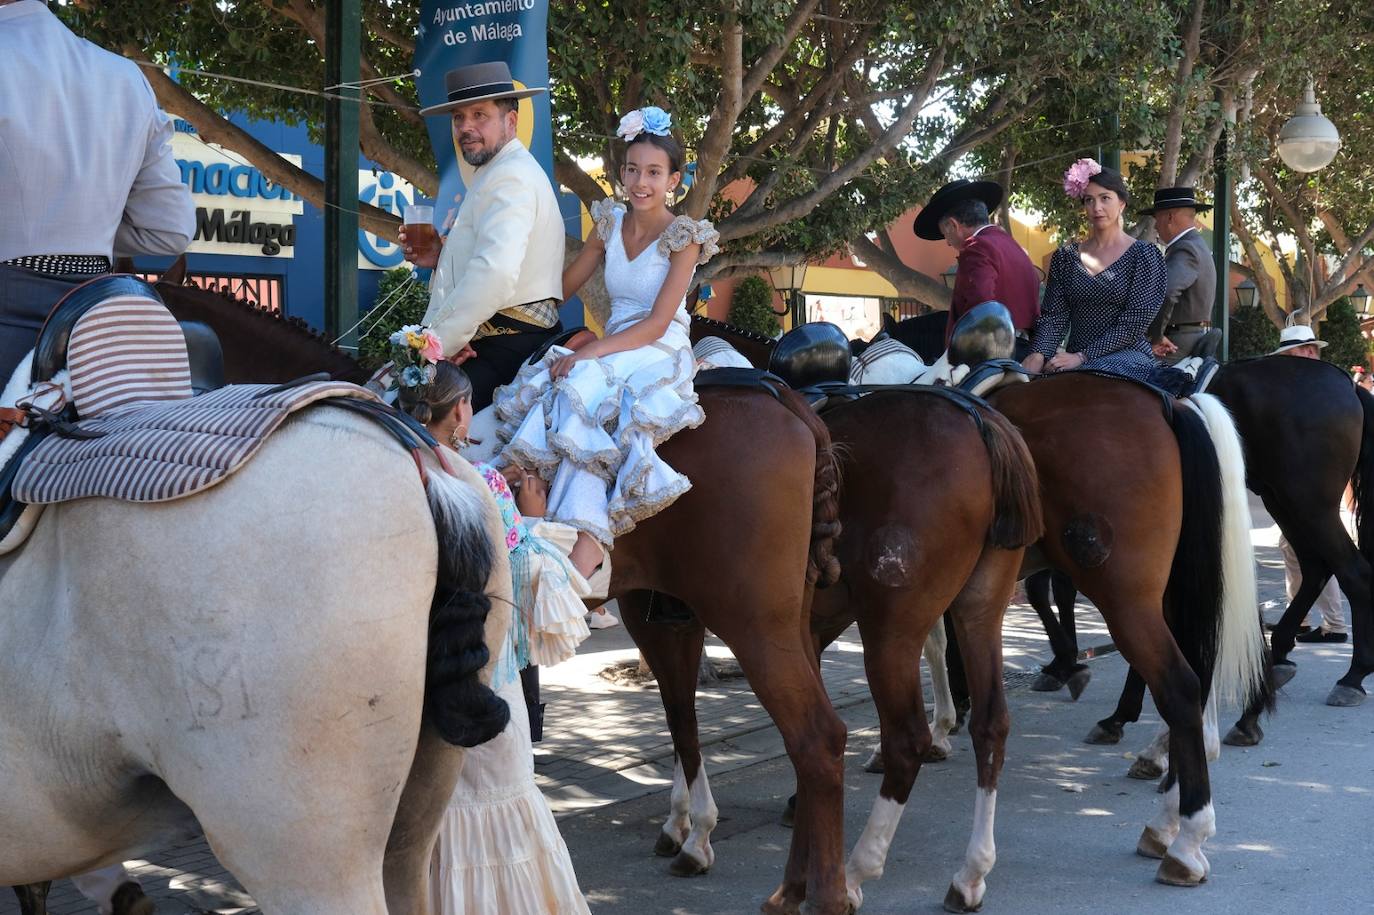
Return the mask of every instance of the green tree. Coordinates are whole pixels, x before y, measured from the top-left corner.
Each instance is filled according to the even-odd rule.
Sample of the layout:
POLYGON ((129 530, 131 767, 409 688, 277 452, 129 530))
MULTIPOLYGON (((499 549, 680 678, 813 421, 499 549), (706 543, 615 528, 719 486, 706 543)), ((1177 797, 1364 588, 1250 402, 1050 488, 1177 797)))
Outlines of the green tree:
POLYGON ((1332 303, 1327 309, 1321 336, 1329 345, 1321 350, 1322 358, 1348 372, 1353 365, 1368 365, 1370 353, 1369 341, 1362 335, 1359 318, 1349 298, 1341 298, 1332 303))
POLYGON ((1254 307, 1237 309, 1230 317, 1229 329, 1230 333, 1229 354, 1232 360, 1264 355, 1273 351, 1279 344, 1279 331, 1261 309, 1254 307))
POLYGON ((782 329, 772 308, 773 291, 769 283, 760 276, 752 275, 743 279, 735 288, 727 319, 729 323, 742 329, 756 332, 774 338, 782 329))
POLYGON ((427 286, 415 279, 410 267, 398 267, 387 271, 379 283, 376 305, 363 322, 369 329, 359 340, 358 358, 361 364, 368 369, 378 368, 391 359, 389 336, 403 326, 420 323, 428 307, 429 295, 427 286))

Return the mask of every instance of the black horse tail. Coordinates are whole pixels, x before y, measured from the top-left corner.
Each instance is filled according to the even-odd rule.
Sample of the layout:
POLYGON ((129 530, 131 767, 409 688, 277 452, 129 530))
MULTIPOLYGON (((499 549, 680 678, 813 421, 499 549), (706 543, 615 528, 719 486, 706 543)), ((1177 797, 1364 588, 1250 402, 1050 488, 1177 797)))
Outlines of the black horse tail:
POLYGON ((1181 649, 1200 681, 1204 699, 1214 691, 1221 702, 1236 702, 1247 708, 1257 697, 1270 707, 1273 699, 1272 674, 1259 617, 1243 454, 1240 440, 1228 411, 1214 396, 1196 395, 1186 404, 1174 408, 1172 424, 1180 452, 1183 496, 1182 525, 1166 591, 1169 625, 1181 649))
POLYGON ((826 587, 838 580, 841 570, 835 547, 841 528, 839 517, 839 495, 841 476, 837 447, 832 442, 828 428, 811 407, 798 395, 789 389, 781 389, 780 399, 811 431, 816 443, 816 451, 811 540, 806 575, 807 581, 820 587, 826 587))
POLYGON ((484 640, 484 625, 492 602, 485 592, 495 561, 493 542, 487 531, 486 501, 465 483, 437 470, 430 469, 426 488, 438 535, 438 575, 430 617, 426 675, 426 716, 444 740, 457 746, 474 747, 502 733, 511 716, 508 705, 477 677, 490 655, 484 640))
POLYGON ((1369 564, 1374 567, 1374 395, 1356 386, 1355 391, 1363 411, 1363 426, 1360 451, 1352 480, 1358 548, 1369 564))
POLYGON ((1037 541, 1043 534, 1044 526, 1038 476, 1032 456, 1019 431, 1000 414, 992 410, 980 410, 980 430, 990 459, 994 502, 994 520, 987 534, 987 542, 994 547, 1007 550, 1019 549, 1037 541))

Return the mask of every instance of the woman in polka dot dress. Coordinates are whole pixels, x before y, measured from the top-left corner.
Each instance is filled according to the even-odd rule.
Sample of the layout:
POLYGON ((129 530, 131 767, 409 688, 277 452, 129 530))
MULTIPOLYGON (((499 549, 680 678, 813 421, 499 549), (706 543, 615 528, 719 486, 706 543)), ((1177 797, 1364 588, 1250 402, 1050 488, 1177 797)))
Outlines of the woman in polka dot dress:
POLYGON ((1144 381, 1157 368, 1148 339, 1148 326, 1162 306, 1166 292, 1166 269, 1163 257, 1155 245, 1131 238, 1124 230, 1121 219, 1130 197, 1120 174, 1083 158, 1065 176, 1065 192, 1082 200, 1090 227, 1088 239, 1063 245, 1052 257, 1040 316, 1032 341, 1032 352, 1022 363, 1031 371, 1055 372, 1083 368, 1109 372, 1144 381), (1064 353, 1057 351, 1067 335, 1064 353))

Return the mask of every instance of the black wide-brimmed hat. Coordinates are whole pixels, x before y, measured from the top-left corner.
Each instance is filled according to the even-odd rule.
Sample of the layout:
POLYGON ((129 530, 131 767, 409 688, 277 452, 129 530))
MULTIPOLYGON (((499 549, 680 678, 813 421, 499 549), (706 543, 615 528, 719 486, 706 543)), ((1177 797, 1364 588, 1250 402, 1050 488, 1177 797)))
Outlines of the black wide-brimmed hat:
POLYGON ((940 188, 916 217, 913 224, 914 233, 922 239, 936 241, 943 237, 939 227, 940 222, 954 205, 968 199, 983 200, 990 212, 1002 204, 1004 189, 997 182, 959 179, 940 188))
POLYGON ((526 98, 545 91, 543 87, 517 88, 507 63, 503 61, 493 61, 459 67, 446 73, 445 82, 447 101, 421 109, 420 114, 426 116, 445 114, 458 107, 480 101, 506 98, 515 99, 526 98))
POLYGON ((1152 215, 1161 210, 1177 208, 1190 208, 1200 212, 1211 210, 1213 205, 1201 203, 1196 199, 1195 187, 1174 187, 1157 189, 1154 193, 1154 203, 1152 207, 1140 211, 1140 215, 1152 215))

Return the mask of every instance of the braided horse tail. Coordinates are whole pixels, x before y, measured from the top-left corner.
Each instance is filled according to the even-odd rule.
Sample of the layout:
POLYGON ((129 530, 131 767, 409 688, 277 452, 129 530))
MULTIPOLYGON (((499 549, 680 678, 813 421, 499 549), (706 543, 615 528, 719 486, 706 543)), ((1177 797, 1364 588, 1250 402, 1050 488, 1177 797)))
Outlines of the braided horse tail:
POLYGON ((837 447, 833 444, 827 426, 803 398, 790 389, 783 388, 779 392, 780 401, 810 429, 816 441, 816 462, 813 495, 812 527, 806 577, 809 584, 826 587, 839 579, 841 568, 834 548, 841 529, 839 518, 839 493, 841 478, 837 447))

